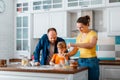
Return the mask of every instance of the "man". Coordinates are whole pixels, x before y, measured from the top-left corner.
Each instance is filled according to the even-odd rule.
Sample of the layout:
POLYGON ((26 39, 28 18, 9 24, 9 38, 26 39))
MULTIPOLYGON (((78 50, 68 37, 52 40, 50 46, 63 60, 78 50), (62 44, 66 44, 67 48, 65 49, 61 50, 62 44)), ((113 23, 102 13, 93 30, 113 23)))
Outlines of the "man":
POLYGON ((35 49, 34 54, 35 65, 48 65, 51 58, 53 54, 54 53, 58 53, 57 44, 58 42, 63 41, 65 40, 59 37, 57 37, 57 32, 55 28, 49 28, 46 35, 45 33, 40 39, 35 49), (41 58, 40 60, 40 53, 42 49, 41 58))

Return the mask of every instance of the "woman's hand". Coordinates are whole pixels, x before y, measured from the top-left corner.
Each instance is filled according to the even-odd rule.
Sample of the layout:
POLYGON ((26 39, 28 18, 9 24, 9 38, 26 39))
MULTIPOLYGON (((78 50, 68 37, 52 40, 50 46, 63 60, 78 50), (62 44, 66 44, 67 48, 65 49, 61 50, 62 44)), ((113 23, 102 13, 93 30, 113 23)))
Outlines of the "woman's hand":
POLYGON ((68 49, 71 47, 71 43, 70 42, 67 46, 67 50, 68 49))

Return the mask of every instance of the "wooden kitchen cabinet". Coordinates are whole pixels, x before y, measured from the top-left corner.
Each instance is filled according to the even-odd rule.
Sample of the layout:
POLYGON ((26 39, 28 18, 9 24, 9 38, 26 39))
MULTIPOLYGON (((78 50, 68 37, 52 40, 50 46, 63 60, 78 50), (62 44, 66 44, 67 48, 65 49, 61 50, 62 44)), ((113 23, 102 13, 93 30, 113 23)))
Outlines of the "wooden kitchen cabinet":
POLYGON ((119 65, 101 65, 101 79, 99 80, 120 80, 120 69, 119 65))
POLYGON ((109 36, 120 36, 120 30, 119 26, 120 26, 119 18, 118 18, 120 15, 119 10, 120 12, 120 7, 112 7, 105 9, 107 10, 106 14, 107 24, 107 31, 109 36))
POLYGON ((37 14, 39 13, 34 14, 34 38, 40 38, 43 34, 47 33, 48 28, 52 27, 56 28, 58 35, 58 36, 63 37, 69 37, 70 33, 69 35, 69 31, 70 31, 68 27, 70 26, 68 26, 68 22, 67 18, 68 20, 68 15, 66 11, 60 11, 62 12, 57 11, 59 12, 51 12, 41 13, 37 14))

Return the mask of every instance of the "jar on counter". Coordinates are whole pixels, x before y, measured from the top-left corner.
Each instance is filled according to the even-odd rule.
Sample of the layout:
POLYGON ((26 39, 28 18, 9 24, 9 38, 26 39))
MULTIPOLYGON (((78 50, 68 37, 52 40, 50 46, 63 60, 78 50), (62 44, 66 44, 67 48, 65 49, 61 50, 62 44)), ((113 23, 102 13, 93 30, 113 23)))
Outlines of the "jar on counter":
POLYGON ((70 60, 70 67, 73 69, 77 69, 78 65, 78 62, 74 60, 70 60))
POLYGON ((21 61, 21 65, 24 66, 28 66, 29 64, 29 59, 25 56, 24 55, 21 61))
POLYGON ((0 59, 0 67, 6 67, 7 65, 7 60, 3 59, 0 59))

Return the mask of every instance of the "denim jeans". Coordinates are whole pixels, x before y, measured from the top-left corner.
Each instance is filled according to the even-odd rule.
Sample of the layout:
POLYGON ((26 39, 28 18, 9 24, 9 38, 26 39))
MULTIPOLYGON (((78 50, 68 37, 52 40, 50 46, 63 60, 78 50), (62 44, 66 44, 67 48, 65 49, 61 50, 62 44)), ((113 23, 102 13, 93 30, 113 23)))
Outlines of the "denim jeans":
POLYGON ((81 67, 88 67, 88 80, 99 80, 99 60, 95 57, 93 58, 82 58, 78 59, 78 65, 81 67))

